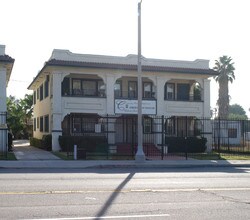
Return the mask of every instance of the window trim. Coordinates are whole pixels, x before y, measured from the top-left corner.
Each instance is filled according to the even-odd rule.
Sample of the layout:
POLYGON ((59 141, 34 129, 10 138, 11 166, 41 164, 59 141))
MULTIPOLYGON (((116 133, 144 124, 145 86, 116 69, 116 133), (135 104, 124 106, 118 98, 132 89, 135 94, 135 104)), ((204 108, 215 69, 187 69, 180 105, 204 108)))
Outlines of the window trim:
POLYGON ((137 81, 128 81, 128 98, 132 99, 136 99, 138 95, 138 85, 137 81), (135 83, 135 96, 133 97, 131 96, 130 91, 130 85, 131 83, 135 83))
POLYGON ((165 90, 164 95, 165 96, 164 99, 167 100, 175 100, 176 98, 175 97, 176 93, 175 88, 176 90, 176 84, 174 83, 170 83, 172 82, 168 83, 170 82, 166 82, 165 86, 165 90), (172 98, 168 98, 168 85, 173 85, 173 87, 172 98))
POLYGON ((42 115, 39 120, 40 120, 40 132, 43 132, 44 130, 44 120, 42 115))
POLYGON ((49 115, 45 115, 44 118, 44 132, 47 132, 48 134, 49 130, 49 126, 50 128, 49 123, 49 115), (47 119, 47 120, 46 121, 46 119, 47 119))

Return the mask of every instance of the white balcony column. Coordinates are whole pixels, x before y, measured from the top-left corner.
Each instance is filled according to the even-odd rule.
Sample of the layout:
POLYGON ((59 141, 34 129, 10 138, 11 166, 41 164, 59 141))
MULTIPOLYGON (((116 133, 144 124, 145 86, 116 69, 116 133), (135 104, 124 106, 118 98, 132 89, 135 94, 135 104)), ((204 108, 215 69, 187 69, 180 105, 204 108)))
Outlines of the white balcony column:
POLYGON ((107 114, 113 115, 114 113, 114 103, 115 99, 114 94, 114 85, 116 81, 116 79, 114 75, 107 75, 106 80, 106 94, 107 98, 106 96, 107 104, 107 114))
POLYGON ((158 116, 165 115, 167 114, 167 110, 163 107, 165 106, 164 103, 164 95, 165 83, 169 80, 161 77, 157 77, 156 80, 156 90, 157 106, 157 114, 158 116))
POLYGON ((7 111, 6 96, 6 82, 7 78, 6 74, 6 69, 4 68, 0 68, 0 112, 5 112, 7 111))
POLYGON ((54 73, 53 71, 53 77, 52 84, 53 82, 52 91, 53 96, 52 103, 52 132, 52 151, 58 151, 61 149, 59 143, 58 139, 61 134, 62 136, 62 130, 61 126, 62 118, 62 104, 61 87, 61 83, 63 79, 63 73, 55 71, 54 73))
POLYGON ((210 118, 210 80, 206 79, 204 79, 203 82, 203 101, 204 99, 203 106, 203 117, 208 118, 210 118))

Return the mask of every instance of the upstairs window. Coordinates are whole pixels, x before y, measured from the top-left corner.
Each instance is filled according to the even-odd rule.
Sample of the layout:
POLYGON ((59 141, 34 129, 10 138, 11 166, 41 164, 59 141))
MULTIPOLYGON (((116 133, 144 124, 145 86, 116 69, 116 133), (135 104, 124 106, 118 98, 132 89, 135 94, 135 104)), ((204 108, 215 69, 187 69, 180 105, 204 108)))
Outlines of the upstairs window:
POLYGON ((185 101, 189 100, 190 85, 188 84, 177 84, 177 100, 185 101))
POLYGON ((39 91, 40 89, 40 101, 44 100, 43 99, 43 84, 41 85, 39 91))
POLYGON ((121 98, 122 96, 122 82, 121 81, 117 81, 114 86, 114 92, 115 98, 121 98))
POLYGON ((175 84, 173 83, 166 83, 165 88, 165 99, 168 100, 174 100, 175 98, 175 84))
POLYGON ((43 132, 44 128, 43 127, 43 117, 40 117, 40 132, 43 132))
POLYGON ((49 132, 49 117, 47 114, 44 118, 44 130, 45 132, 49 132))
POLYGON ((88 80, 84 80, 82 81, 83 95, 86 96, 97 96, 97 81, 88 80))
POLYGON ((128 84, 128 94, 129 98, 137 98, 137 82, 135 81, 129 81, 128 84))
POLYGON ((81 96, 82 94, 81 84, 81 80, 73 79, 72 82, 72 87, 73 95, 81 96))
POLYGON ((45 98, 48 97, 49 93, 49 75, 47 75, 46 78, 46 80, 44 84, 44 96, 45 98))
POLYGON ((153 98, 154 96, 152 83, 150 82, 144 82, 143 85, 143 98, 153 98))
POLYGON ((34 91, 33 96, 33 103, 35 106, 36 102, 36 91, 34 91))

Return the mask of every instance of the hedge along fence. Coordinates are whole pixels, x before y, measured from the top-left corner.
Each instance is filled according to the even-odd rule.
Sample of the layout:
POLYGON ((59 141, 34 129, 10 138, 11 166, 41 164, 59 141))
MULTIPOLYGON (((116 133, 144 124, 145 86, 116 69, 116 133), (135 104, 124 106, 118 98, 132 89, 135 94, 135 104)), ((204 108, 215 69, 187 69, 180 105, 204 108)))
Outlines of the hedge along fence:
POLYGON ((171 153, 185 153, 183 152, 192 153, 201 153, 205 152, 206 148, 207 139, 203 137, 166 137, 165 142, 168 147, 168 152, 171 153))
POLYGON ((87 152, 93 152, 104 153, 108 152, 108 145, 107 138, 103 136, 59 136, 59 143, 61 148, 63 152, 73 152, 74 150, 74 145, 78 145, 76 146, 80 149, 84 149, 87 152))
POLYGON ((52 135, 50 134, 48 135, 44 135, 42 139, 38 139, 33 137, 30 138, 30 145, 35 147, 50 151, 52 150, 52 135))

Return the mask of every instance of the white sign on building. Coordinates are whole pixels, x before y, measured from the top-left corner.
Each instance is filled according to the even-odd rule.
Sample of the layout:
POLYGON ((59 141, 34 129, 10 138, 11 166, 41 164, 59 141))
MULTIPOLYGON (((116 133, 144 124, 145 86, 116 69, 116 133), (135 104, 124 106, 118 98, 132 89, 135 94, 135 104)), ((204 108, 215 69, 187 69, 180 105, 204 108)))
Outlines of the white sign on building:
MULTIPOLYGON (((115 102, 115 114, 138 114, 138 100, 130 100, 120 99, 116 99, 115 102)), ((149 115, 156 115, 156 100, 142 100, 142 114, 149 115)))

